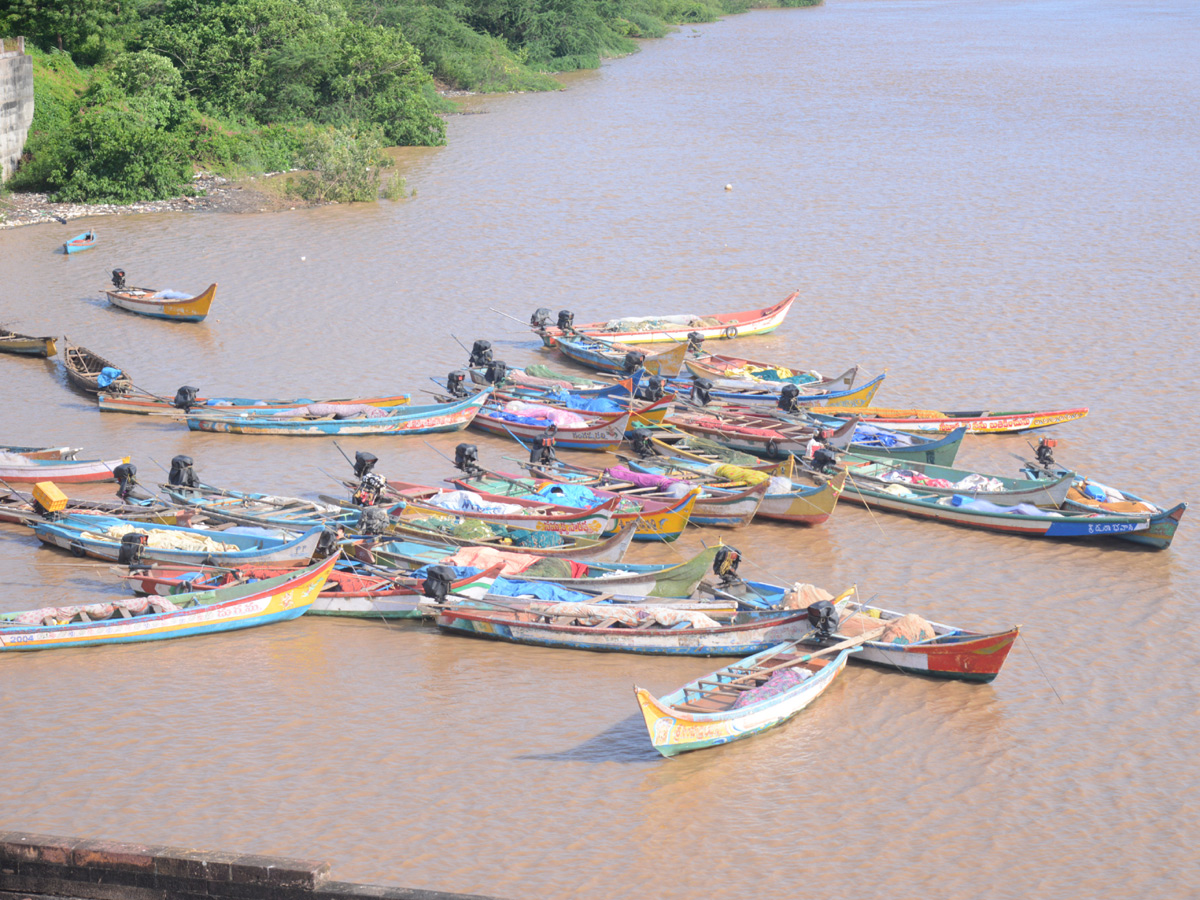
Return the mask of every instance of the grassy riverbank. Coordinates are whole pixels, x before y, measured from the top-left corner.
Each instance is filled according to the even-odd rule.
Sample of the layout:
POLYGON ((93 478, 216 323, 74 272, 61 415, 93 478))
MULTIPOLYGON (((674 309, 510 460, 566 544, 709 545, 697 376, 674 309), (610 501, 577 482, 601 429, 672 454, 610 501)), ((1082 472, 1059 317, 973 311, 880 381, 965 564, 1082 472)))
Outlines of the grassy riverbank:
POLYGON ((299 201, 364 200, 378 196, 387 145, 435 145, 445 142, 444 114, 454 109, 443 91, 497 92, 558 89, 552 73, 599 66, 601 59, 635 52, 637 38, 662 37, 678 24, 707 22, 757 6, 806 6, 816 0, 753 4, 738 0, 224 0, 198 5, 188 0, 137 0, 118 7, 103 0, 66 0, 52 8, 29 0, 18 0, 0 15, 0 32, 25 35, 35 62, 35 115, 20 167, 5 189, 42 192, 55 202, 124 204, 187 195, 197 169, 235 179, 264 172, 303 169, 310 174, 294 179, 291 188, 299 201))

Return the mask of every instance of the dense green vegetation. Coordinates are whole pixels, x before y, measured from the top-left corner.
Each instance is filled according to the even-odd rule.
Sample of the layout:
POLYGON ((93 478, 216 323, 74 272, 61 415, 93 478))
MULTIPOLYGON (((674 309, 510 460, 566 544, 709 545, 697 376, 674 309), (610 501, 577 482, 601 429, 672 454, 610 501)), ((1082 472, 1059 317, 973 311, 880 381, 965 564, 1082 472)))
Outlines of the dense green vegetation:
MULTIPOLYGON (((58 200, 128 202, 185 193, 196 166, 231 174, 309 167, 315 174, 293 181, 296 191, 316 199, 363 199, 378 193, 382 145, 437 145, 446 139, 442 113, 453 107, 438 94, 434 84, 471 91, 543 90, 558 87, 548 73, 597 66, 601 59, 635 51, 635 38, 661 37, 676 23, 709 21, 748 8, 750 0, 126 0, 3 0, 0 4, 0 35, 25 35, 35 61, 35 117, 22 164, 8 188, 47 191, 58 200)), ((819 0, 781 0, 784 6, 809 5, 819 0)))

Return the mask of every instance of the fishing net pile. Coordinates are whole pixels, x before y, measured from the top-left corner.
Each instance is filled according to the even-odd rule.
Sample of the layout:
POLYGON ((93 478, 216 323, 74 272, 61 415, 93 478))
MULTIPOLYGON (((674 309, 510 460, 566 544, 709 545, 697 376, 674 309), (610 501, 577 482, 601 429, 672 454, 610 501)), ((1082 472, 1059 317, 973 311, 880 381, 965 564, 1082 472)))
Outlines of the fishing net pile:
POLYGON ((84 622, 108 619, 120 612, 122 617, 140 615, 150 612, 158 613, 173 612, 179 608, 170 600, 164 597, 138 597, 84 605, 49 607, 23 612, 7 620, 16 624, 38 626, 64 625, 74 621, 84 622))
POLYGON ((219 541, 208 536, 187 532, 179 532, 160 529, 145 529, 123 524, 113 526, 102 532, 93 532, 85 531, 81 533, 81 538, 106 542, 120 542, 124 535, 135 532, 147 534, 147 546, 156 549, 188 551, 207 553, 225 553, 236 552, 241 549, 238 545, 219 541))

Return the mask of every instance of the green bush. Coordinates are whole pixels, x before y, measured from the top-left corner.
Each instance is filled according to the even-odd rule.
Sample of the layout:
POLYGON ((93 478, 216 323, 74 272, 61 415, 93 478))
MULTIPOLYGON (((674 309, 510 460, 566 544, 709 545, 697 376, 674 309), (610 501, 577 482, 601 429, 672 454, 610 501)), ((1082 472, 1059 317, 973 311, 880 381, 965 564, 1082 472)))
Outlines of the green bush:
POLYGON ((382 143, 377 131, 354 132, 349 130, 329 129, 315 132, 309 137, 302 154, 303 164, 309 171, 297 178, 288 180, 289 191, 306 200, 317 202, 354 202, 373 201, 379 198, 382 170, 393 164, 382 152, 382 143))

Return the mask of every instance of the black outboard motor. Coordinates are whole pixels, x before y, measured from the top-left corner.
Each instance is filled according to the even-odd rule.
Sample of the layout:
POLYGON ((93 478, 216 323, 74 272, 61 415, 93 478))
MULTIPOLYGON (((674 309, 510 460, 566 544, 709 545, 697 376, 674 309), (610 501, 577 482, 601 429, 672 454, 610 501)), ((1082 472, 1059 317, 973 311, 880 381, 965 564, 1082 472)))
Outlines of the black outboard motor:
POLYGON ((125 270, 121 268, 112 269, 111 277, 112 283, 115 289, 119 291, 124 290, 126 286, 125 279, 125 270))
POLYGON ((485 372, 485 380, 489 383, 495 385, 499 385, 503 383, 507 375, 507 366, 505 362, 500 360, 495 360, 487 364, 485 372))
POLYGON ((557 326, 562 331, 567 332, 573 330, 574 314, 569 310, 563 309, 558 313, 557 326))
POLYGON ((815 471, 825 473, 830 473, 838 468, 838 457, 837 452, 826 444, 823 444, 815 450, 811 460, 811 466, 815 471))
POLYGON ((355 506, 369 507, 377 504, 387 483, 384 477, 373 472, 367 472, 361 479, 359 486, 352 492, 351 501, 355 506))
POLYGON ((635 373, 644 367, 646 355, 640 351, 634 350, 629 350, 626 355, 623 362, 623 372, 630 374, 635 373))
POLYGON ((720 577, 720 583, 722 587, 741 582, 737 572, 741 557, 740 552, 731 546, 726 545, 719 548, 713 562, 713 572, 720 577))
POLYGON ((535 310, 530 319, 530 325, 535 328, 540 329, 549 326, 552 320, 550 310, 544 307, 540 307, 535 310))
POLYGON ((337 529, 326 526, 322 532, 313 555, 313 559, 324 559, 337 551, 339 541, 344 536, 340 528, 337 529))
POLYGON ((691 399, 703 406, 708 404, 711 400, 711 391, 714 383, 707 379, 699 378, 694 380, 691 391, 691 399))
POLYGON ((182 386, 177 391, 171 405, 175 408, 188 412, 191 408, 200 405, 196 402, 198 393, 198 388, 191 386, 182 386))
POLYGON ((171 467, 168 477, 168 484, 177 487, 194 488, 199 486, 201 481, 194 471, 192 458, 185 455, 177 455, 171 459, 171 467))
POLYGON ((696 355, 700 353, 702 345, 705 339, 703 334, 697 331, 691 331, 687 336, 687 351, 696 355))
POLYGON ((530 463, 539 466, 549 465, 557 460, 554 448, 557 425, 549 423, 541 435, 533 440, 530 455, 530 463))
POLYGON ((799 387, 792 383, 787 383, 782 388, 777 405, 779 409, 787 413, 794 413, 798 411, 800 407, 797 399, 800 393, 799 387))
POLYGON ((486 340, 477 340, 473 343, 468 362, 468 367, 483 367, 488 365, 493 359, 492 346, 491 342, 486 340))
POLYGON ((118 483, 117 497, 123 501, 127 500, 137 483, 136 478, 137 467, 129 463, 124 463, 113 468, 113 474, 118 483))
POLYGON ((656 402, 665 396, 665 380, 659 375, 655 374, 650 376, 648 380, 637 389, 636 396, 640 399, 646 400, 652 402, 656 402))
POLYGON ((837 628, 839 623, 838 613, 834 604, 828 600, 820 600, 806 608, 809 626, 817 631, 817 636, 822 639, 828 639, 837 628))
POLYGON ((378 460, 377 456, 369 452, 363 451, 356 451, 353 468, 355 476, 361 480, 372 471, 378 460))
POLYGON ((386 532, 390 523, 390 518, 387 510, 377 506, 367 506, 361 512, 356 529, 362 535, 379 535, 386 532))
POLYGON ((466 373, 461 370, 454 370, 447 375, 446 387, 451 396, 456 397, 466 397, 468 392, 464 385, 466 373))
POLYGON ((630 439, 632 448, 635 454, 642 458, 646 458, 655 455, 652 445, 650 435, 641 429, 634 429, 630 439))
POLYGON ((141 561, 148 539, 148 534, 140 532, 131 532, 123 535, 118 551, 118 564, 133 567, 141 561))
POLYGON ((1042 437, 1035 449, 1035 453, 1038 464, 1048 470, 1053 466, 1057 465, 1053 455, 1053 450, 1057 445, 1056 439, 1049 439, 1042 437))
POLYGON ((454 467, 470 475, 474 475, 482 472, 478 466, 478 455, 476 446, 468 443, 459 443, 455 449, 454 467))
POLYGON ((424 596, 439 604, 445 602, 455 579, 454 568, 447 566, 435 565, 427 568, 422 587, 422 592, 424 596))

